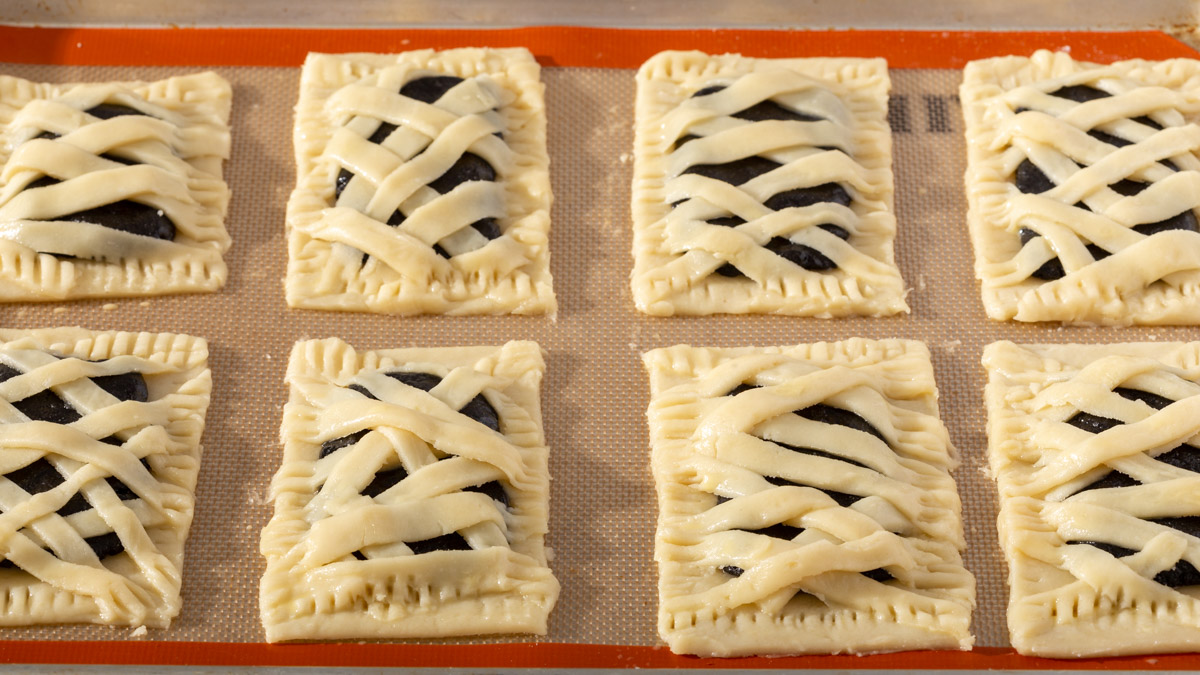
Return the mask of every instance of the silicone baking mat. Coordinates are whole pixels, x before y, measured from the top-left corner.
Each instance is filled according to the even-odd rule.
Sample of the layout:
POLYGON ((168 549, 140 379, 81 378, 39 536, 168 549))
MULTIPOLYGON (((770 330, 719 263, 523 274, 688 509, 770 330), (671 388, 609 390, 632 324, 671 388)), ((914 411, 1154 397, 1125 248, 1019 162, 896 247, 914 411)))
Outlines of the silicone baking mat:
POLYGON ((225 169, 233 195, 227 222, 233 241, 228 285, 217 294, 56 304, 0 305, 0 326, 19 328, 78 324, 87 328, 184 332, 208 338, 214 379, 192 532, 187 544, 183 612, 170 629, 135 637, 130 630, 90 626, 9 629, 0 634, 0 660, 14 662, 346 666, 408 665, 759 668, 1175 668, 1200 666, 1200 657, 1178 656, 1063 662, 1018 657, 1007 647, 1005 570, 996 541, 994 488, 984 475, 983 345, 1001 338, 1025 342, 1099 342, 1194 339, 1194 329, 1073 328, 988 322, 973 275, 962 184, 965 160, 957 89, 966 60, 1044 48, 1065 49, 1084 61, 1197 56, 1186 46, 1160 33, 1039 33, 656 31, 556 28, 451 31, 255 29, 51 29, 0 27, 0 59, 4 72, 38 81, 148 80, 211 66, 234 84, 233 154, 225 169), (672 656, 657 639, 653 531, 656 512, 645 422, 648 387, 639 354, 652 348, 682 343, 710 346, 789 344, 853 337, 923 339, 932 350, 944 419, 964 461, 956 476, 962 496, 969 546, 964 559, 978 580, 975 651, 848 657, 713 660, 672 656), (298 339, 339 336, 360 349, 500 343, 512 339, 536 339, 548 353, 543 405, 553 478, 549 543, 563 591, 546 636, 416 643, 264 645, 257 607, 259 531, 271 514, 266 487, 279 462, 278 425, 287 393, 283 379, 289 347, 298 339), (912 314, 896 318, 828 320, 775 317, 649 318, 635 312, 626 281, 632 264, 629 208, 635 67, 658 50, 688 48, 762 56, 884 56, 893 68, 891 104, 899 230, 895 256, 908 286, 912 314), (307 51, 396 51, 465 46, 529 46, 545 67, 553 189, 551 262, 560 308, 557 320, 531 317, 397 317, 288 310, 283 299, 285 202, 294 182, 291 129, 300 65, 307 51))

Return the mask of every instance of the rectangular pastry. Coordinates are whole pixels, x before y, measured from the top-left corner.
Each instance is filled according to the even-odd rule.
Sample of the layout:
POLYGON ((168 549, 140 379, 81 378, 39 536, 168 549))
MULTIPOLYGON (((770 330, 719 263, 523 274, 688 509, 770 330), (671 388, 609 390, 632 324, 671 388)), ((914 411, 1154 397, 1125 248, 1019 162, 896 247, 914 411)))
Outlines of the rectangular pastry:
POLYGON ((229 82, 208 71, 149 83, 42 84, 0 74, 0 301, 36 301, 213 291, 223 286, 227 273, 222 254, 231 245, 224 223, 230 193, 222 177, 222 163, 230 154, 229 118, 231 93, 229 82))
POLYGON ((548 262, 549 211, 552 199, 548 170, 545 112, 539 66, 527 49, 515 48, 407 52, 399 54, 309 54, 302 71, 294 134, 298 183, 287 205, 289 260, 286 289, 291 307, 404 314, 553 314, 556 308, 548 262))
POLYGON ((0 337, 0 625, 92 622, 110 625, 164 627, 179 613, 184 543, 192 520, 202 430, 212 388, 205 340, 185 335, 86 331, 77 327, 28 330, 2 329, 0 337))
POLYGON ((1080 657, 1188 651, 1200 648, 1200 379, 1200 342, 1097 345, 1019 345, 1000 341, 985 348, 983 362, 989 376, 987 387, 989 462, 1000 490, 999 538, 1009 565, 1010 597, 1008 619, 1012 644, 1020 653, 1052 657, 1080 657))
POLYGON ((272 484, 275 515, 262 532, 261 549, 268 562, 261 586, 260 607, 268 641, 397 637, 437 637, 491 633, 544 633, 560 587, 548 568, 544 543, 548 518, 548 451, 543 436, 538 392, 545 364, 539 347, 533 342, 512 342, 500 347, 431 348, 358 351, 338 339, 297 342, 289 363, 290 398, 282 422, 283 462, 272 484))
POLYGON ((1133 60, 1104 65, 1074 61, 1067 54, 1039 51, 1031 57, 1002 57, 968 63, 960 93, 966 122, 968 219, 985 308, 990 319, 1112 324, 1194 324, 1200 322, 1200 233, 1196 213, 1200 196, 1200 61, 1179 59, 1156 62, 1133 60))
POLYGON ((892 254, 895 235, 890 131, 886 119, 890 83, 885 60, 844 58, 756 59, 733 54, 712 56, 697 52, 663 52, 648 60, 638 72, 633 189, 634 267, 631 286, 638 310, 654 315, 734 313, 768 313, 826 317, 856 314, 877 316, 908 312, 903 284, 892 254))
POLYGON ((659 566, 659 632, 675 653, 719 656, 854 653, 923 649, 968 649, 974 641, 968 630, 975 597, 973 578, 960 561, 964 543, 959 500, 950 472, 958 460, 938 413, 932 368, 926 346, 909 340, 851 340, 783 348, 706 349, 681 346, 654 350, 643 355, 651 385, 649 419, 659 510, 655 557, 659 566))

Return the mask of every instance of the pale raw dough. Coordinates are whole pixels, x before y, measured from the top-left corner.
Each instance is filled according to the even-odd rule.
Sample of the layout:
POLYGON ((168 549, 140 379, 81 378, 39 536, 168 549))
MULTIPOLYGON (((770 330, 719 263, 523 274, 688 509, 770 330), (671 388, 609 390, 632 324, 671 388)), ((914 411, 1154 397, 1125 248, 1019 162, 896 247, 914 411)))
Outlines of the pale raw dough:
POLYGON ((1177 59, 1158 62, 1134 60, 1105 65, 1073 61, 1067 54, 1039 51, 1031 57, 992 58, 967 64, 961 95, 966 122, 968 218, 985 308, 990 319, 1111 324, 1200 324, 1200 232, 1174 229, 1148 235, 1135 231, 1134 226, 1158 223, 1200 206, 1200 86, 1200 61, 1177 59), (1013 174, 1026 158, 1056 185, 1038 195, 1018 191, 1013 174), (1088 86, 1111 95, 1082 103, 1049 94, 1066 86, 1088 86), (1057 257, 1066 276, 1048 281, 1030 275, 1057 257), (1130 144, 1117 148, 1087 132, 1119 137, 1130 144), (1149 185, 1134 195, 1120 182, 1127 179, 1149 185), (1022 246, 1019 232, 1024 228, 1040 234, 1022 246), (1087 245, 1096 245, 1113 255, 1097 259, 1087 245))
POLYGON ((93 332, 78 328, 0 331, 0 364, 22 373, 0 383, 0 556, 16 568, 0 568, 0 625, 88 622, 124 626, 166 627, 180 611, 184 543, 192 520, 202 430, 212 387, 204 339, 172 334, 93 332), (31 420, 12 404, 36 395, 57 397, 83 418, 67 424, 31 420), (31 495, 7 476, 38 462, 53 466, 65 479, 56 486, 31 495), (90 378, 131 373, 143 374, 148 401, 121 400, 90 378), (84 539, 116 534, 124 551, 101 560, 84 539), (89 506, 65 516, 56 513, 78 494, 89 506), (121 499, 109 477, 136 494, 136 499, 121 499))
POLYGON ((548 517, 548 453, 541 426, 539 388, 544 366, 540 348, 533 342, 511 342, 501 347, 402 349, 359 352, 338 339, 298 342, 292 353, 287 377, 292 391, 281 428, 285 457, 272 485, 276 513, 262 532, 261 549, 268 562, 261 586, 260 607, 268 641, 400 637, 435 637, 492 633, 543 633, 560 588, 547 565, 544 543, 548 517), (472 550, 438 550, 414 554, 412 543, 458 532, 472 550), (497 412, 499 433, 460 411, 479 395, 497 412), (386 372, 427 373, 442 379, 427 392, 388 376, 386 372), (403 468, 401 481, 372 497, 363 494, 380 472, 403 468), (503 483, 509 508, 473 488, 494 481, 503 483), (322 444, 364 432, 358 439, 320 457, 322 444))
POLYGON ((927 348, 920 342, 852 340, 784 348, 708 349, 680 346, 652 351, 643 356, 651 381, 650 422, 652 461, 660 508, 655 557, 659 565, 659 631, 675 653, 726 656, 970 648, 973 639, 968 630, 975 597, 973 576, 963 568, 959 552, 965 547, 958 496, 950 472, 958 460, 937 411, 937 394, 927 348), (857 427, 827 423, 792 413, 822 405, 852 413, 888 441, 857 427))
POLYGON ((289 261, 286 289, 290 307, 406 314, 553 314, 556 308, 548 262, 549 211, 551 202, 543 95, 539 66, 526 49, 516 48, 405 52, 400 54, 309 54, 302 72, 294 135, 298 184, 288 203, 289 261), (440 196, 430 185, 468 152, 486 160, 496 171, 496 181, 471 180, 440 196), (398 93, 405 83, 427 76, 453 76, 464 80, 431 105, 398 93), (484 218, 494 218, 501 234, 491 241, 470 225, 484 218), (335 201, 335 184, 343 168, 355 175, 335 201), (399 127, 378 144, 369 140, 384 122, 399 127), (399 211, 405 218, 398 226, 385 224, 399 211), (435 244, 453 257, 446 258, 434 251, 435 244))
POLYGON ((634 259, 632 290, 638 310, 654 315, 734 313, 769 313, 826 317, 859 314, 877 316, 908 312, 903 284, 892 253, 895 234, 890 131, 886 119, 889 76, 883 59, 752 59, 733 54, 711 56, 698 52, 664 52, 647 61, 638 73, 633 190, 634 259), (736 186, 713 178, 683 172, 690 167, 728 163, 752 157, 766 158, 782 165, 736 186), (849 208, 831 201, 773 211, 764 203, 787 190, 838 183, 852 199, 849 208), (837 265, 832 270, 810 271, 765 247, 782 239, 814 249, 837 265), (734 115, 765 101, 820 121, 743 120, 734 115), (731 228, 705 221, 732 216, 746 222, 731 228), (717 271, 730 263, 745 276, 728 278, 717 271), (850 235, 845 241, 820 225, 836 225, 850 235), (697 91, 724 85, 724 90, 697 97, 697 91), (686 136, 697 137, 677 147, 677 140, 686 136))
POLYGON ((230 154, 229 118, 231 90, 229 83, 214 73, 208 72, 147 83, 43 84, 0 75, 0 267, 0 301, 36 301, 214 291, 222 286, 228 273, 221 254, 231 246, 224 222, 230 193, 222 177, 222 163, 230 154), (173 241, 124 232, 94 223, 56 219, 125 200, 159 208, 175 225, 173 241), (145 115, 125 114, 105 119, 83 112, 104 103, 136 109, 145 115), (28 185, 49 176, 59 183, 27 190, 28 185), (58 138, 38 138, 46 131, 58 138))
POLYGON ((1155 576, 1183 564, 1200 569, 1200 538, 1155 520, 1200 518, 1200 476, 1166 455, 1185 444, 1200 447, 1200 343, 1156 343, 1097 345, 1019 345, 1001 341, 985 348, 983 362, 990 376, 986 390, 990 466, 1001 491, 999 538, 1010 568, 1009 628, 1013 646, 1023 654, 1053 657, 1084 657, 1187 651, 1200 649, 1200 586, 1172 587, 1156 581, 1155 576), (1106 430, 1080 428, 1079 414, 1105 419, 1106 430), (1116 471, 1132 479, 1086 489, 1100 479, 1112 480, 1116 471), (1072 542, 1096 542, 1129 550, 1120 556, 1097 546, 1072 542))

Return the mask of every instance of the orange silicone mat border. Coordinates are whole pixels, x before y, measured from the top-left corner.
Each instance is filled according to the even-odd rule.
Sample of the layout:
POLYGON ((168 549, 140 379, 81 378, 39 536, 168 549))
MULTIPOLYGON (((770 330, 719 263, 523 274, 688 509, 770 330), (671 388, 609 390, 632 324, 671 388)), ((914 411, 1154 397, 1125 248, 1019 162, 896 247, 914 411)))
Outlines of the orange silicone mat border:
POLYGON ((1110 32, 1100 33, 1060 31, 1025 32, 832 30, 812 31, 718 29, 704 30, 627 29, 549 26, 508 29, 311 29, 289 28, 52 28, 0 26, 0 62, 72 65, 239 66, 300 66, 308 52, 394 52, 425 48, 441 49, 470 46, 528 46, 544 66, 636 68, 656 52, 669 49, 702 49, 711 53, 736 52, 758 57, 805 57, 809 56, 886 57, 891 68, 961 68, 968 60, 1029 52, 1041 48, 1070 50, 1075 59, 1106 63, 1135 54, 1147 60, 1197 56, 1196 52, 1178 40, 1157 31, 1110 32))
MULTIPOLYGON (((1197 58, 1200 54, 1172 37, 1155 31, 1117 32, 856 31, 658 30, 558 27, 503 29, 407 29, 187 28, 49 28, 0 25, 0 62, 66 65, 245 66, 296 67, 308 51, 397 51, 468 46, 527 46, 544 66, 635 68, 654 53, 667 49, 702 49, 715 53, 731 51, 759 57, 883 56, 892 68, 961 68, 967 61, 993 56, 1028 53, 1040 48, 1063 49, 1082 61, 1109 62, 1133 56, 1146 59, 1197 58)), ((972 669, 1175 670, 1200 668, 1200 657, 1193 655, 1142 656, 1106 659, 1062 660, 1022 657, 1009 648, 980 647, 968 652, 911 652, 860 657, 834 656, 779 658, 705 659, 673 655, 664 647, 546 643, 509 643, 484 645, 215 643, 150 641, 47 642, 0 640, 0 663, 144 665, 330 667, 437 667, 782 669, 972 669)))
POLYGON ((252 643, 161 642, 7 642, 0 642, 0 662, 81 665, 99 663, 109 665, 181 665, 197 667, 227 667, 253 665, 284 667, 415 667, 498 668, 777 669, 872 670, 901 669, 918 670, 961 670, 1024 669, 1177 671, 1194 669, 1198 661, 1191 655, 1154 655, 1101 659, 1061 660, 1018 656, 1009 648, 977 648, 968 652, 907 652, 862 656, 843 655, 802 657, 709 659, 674 655, 665 647, 649 647, 548 643, 522 643, 477 645, 357 644, 307 644, 271 645, 252 643))

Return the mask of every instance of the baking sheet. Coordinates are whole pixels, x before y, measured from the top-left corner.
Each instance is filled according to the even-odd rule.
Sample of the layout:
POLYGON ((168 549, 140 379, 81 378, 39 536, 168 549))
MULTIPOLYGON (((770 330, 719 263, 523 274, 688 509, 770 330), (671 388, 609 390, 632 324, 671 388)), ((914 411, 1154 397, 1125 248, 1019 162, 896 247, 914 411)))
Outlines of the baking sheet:
MULTIPOLYGON (((897 261, 910 290, 911 315, 893 318, 828 320, 743 316, 650 318, 635 312, 626 282, 632 265, 629 217, 634 86, 632 70, 574 65, 545 68, 553 190, 551 266, 560 308, 557 321, 535 317, 396 317, 289 310, 283 300, 285 202, 294 182, 291 131, 299 68, 220 66, 215 69, 234 84, 233 153, 225 172, 233 193, 227 225, 234 240, 228 286, 217 294, 50 304, 0 305, 0 326, 20 328, 77 324, 88 328, 184 332, 208 338, 215 386, 205 434, 195 520, 186 553, 183 612, 170 629, 135 638, 131 631, 90 625, 4 630, 0 656, 12 661, 374 665, 401 654, 443 665, 564 665, 754 667, 907 667, 1035 666, 1043 661, 1011 656, 1004 627, 1005 573, 995 533, 996 491, 982 473, 985 460, 982 347, 991 341, 1084 342, 1194 339, 1194 328, 1084 328, 999 324, 985 319, 973 273, 962 185, 965 164, 957 69, 894 68, 891 107, 897 192, 897 261), (956 476, 963 499, 968 545, 964 561, 977 578, 979 598, 973 629, 981 648, 970 654, 717 661, 673 657, 655 648, 655 572, 652 555, 655 508, 645 417, 649 389, 639 355, 649 349, 681 343, 709 346, 792 344, 852 337, 923 339, 932 351, 943 417, 964 460, 956 476), (512 339, 537 340, 548 353, 543 402, 552 481, 549 543, 563 591, 542 645, 525 645, 528 636, 453 641, 483 645, 471 650, 385 645, 265 646, 257 614, 258 533, 271 514, 266 489, 279 461, 278 426, 287 391, 282 378, 294 340, 338 336, 360 349, 500 343, 512 339), (44 641, 99 641, 55 648, 44 641)), ((862 50, 904 65, 923 65, 951 41, 971 49, 1069 45, 1078 59, 1147 56, 1146 49, 1187 49, 1143 34, 1043 34, 974 40, 963 34, 779 34, 774 42, 742 31, 669 33, 667 42, 696 46, 740 44, 748 55, 791 49, 862 50)), ((3 72, 38 81, 151 80, 182 71, 175 67, 11 64, 3 72)), ((552 45, 532 45, 543 63, 587 63, 586 53, 614 49, 554 30, 552 45)), ((1193 657, 1096 661, 1116 667, 1198 666, 1193 657)), ((203 65, 203 34, 175 30, 171 41, 203 65)), ((398 50, 422 45, 422 38, 404 31, 375 36, 398 50)), ((340 34, 311 41, 357 49, 363 42, 340 34)), ((82 46, 94 33, 78 31, 52 37, 60 49, 76 36, 82 46)), ((272 37, 313 38, 313 33, 282 31, 272 37)), ((302 53, 304 40, 292 40, 285 49, 302 53)), ((605 33, 621 45, 630 31, 605 33)), ((640 57, 623 51, 618 63, 640 57)), ((458 42, 478 36, 454 32, 458 42)))

